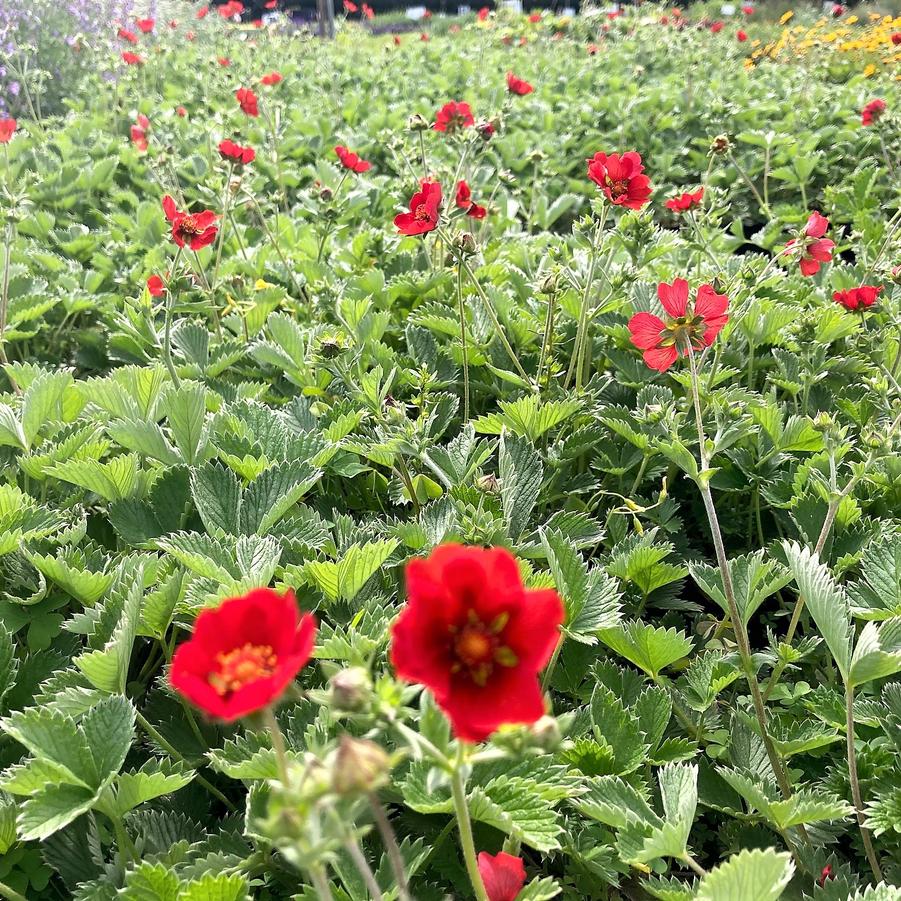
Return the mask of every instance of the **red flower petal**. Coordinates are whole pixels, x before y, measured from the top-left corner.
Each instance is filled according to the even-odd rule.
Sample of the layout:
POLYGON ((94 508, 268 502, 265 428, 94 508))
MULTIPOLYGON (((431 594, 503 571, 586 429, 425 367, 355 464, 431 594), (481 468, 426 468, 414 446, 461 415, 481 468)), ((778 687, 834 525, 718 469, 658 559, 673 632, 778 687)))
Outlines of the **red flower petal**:
POLYGON ((640 349, 648 350, 658 346, 660 342, 662 333, 666 328, 665 323, 658 317, 648 312, 639 312, 630 319, 628 324, 631 334, 630 338, 633 344, 640 349))
POLYGON ((674 318, 679 318, 686 315, 689 292, 689 285, 685 279, 677 278, 671 285, 666 283, 659 283, 657 291, 659 301, 667 313, 674 318))
POLYGON ((515 901, 525 883, 526 875, 524 864, 521 858, 502 852, 494 856, 482 851, 477 858, 478 869, 490 901, 515 901))

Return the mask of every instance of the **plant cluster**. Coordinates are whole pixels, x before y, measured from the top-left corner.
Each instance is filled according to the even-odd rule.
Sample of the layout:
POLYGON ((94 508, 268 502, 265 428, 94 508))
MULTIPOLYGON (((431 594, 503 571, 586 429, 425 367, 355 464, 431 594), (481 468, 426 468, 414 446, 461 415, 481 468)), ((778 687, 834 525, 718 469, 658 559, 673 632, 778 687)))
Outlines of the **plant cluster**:
POLYGON ((742 9, 745 38, 676 10, 579 19, 564 31, 555 16, 481 12, 445 36, 371 36, 347 17, 330 43, 283 22, 242 23, 238 1, 186 8, 179 22, 146 17, 113 23, 103 64, 67 97, 68 116, 0 119, 3 231, 0 243, 0 896, 6 900, 238 901, 242 899, 543 901, 549 899, 900 901, 901 872, 901 225, 898 82, 880 73, 833 80, 805 55, 790 66, 745 66, 746 45, 758 38, 753 6, 742 9))

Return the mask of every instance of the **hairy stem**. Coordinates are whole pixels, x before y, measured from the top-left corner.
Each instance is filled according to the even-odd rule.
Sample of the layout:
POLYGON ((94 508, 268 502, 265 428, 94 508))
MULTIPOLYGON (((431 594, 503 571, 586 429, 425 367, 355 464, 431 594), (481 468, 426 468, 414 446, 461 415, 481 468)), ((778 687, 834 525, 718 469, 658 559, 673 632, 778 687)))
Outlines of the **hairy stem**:
POLYGON ((411 901, 403 858, 395 834, 383 805, 377 794, 369 793, 368 798, 378 830, 387 853, 398 890, 398 901, 411 901))
POLYGON ((853 688, 846 685, 845 694, 847 741, 847 757, 851 790, 859 827, 867 858, 876 881, 880 883, 883 879, 883 874, 873 844, 871 833, 864 823, 863 803, 857 769, 853 704, 853 688))
POLYGON ((478 867, 470 817, 466 797, 466 791, 462 768, 465 752, 464 746, 461 741, 452 777, 452 787, 454 804, 466 869, 476 897, 477 901, 490 901, 478 867))
POLYGON ((458 263, 456 284, 460 325, 463 371, 464 404, 463 423, 469 422, 470 404, 470 388, 465 318, 465 307, 463 293, 463 270, 462 265, 458 263))

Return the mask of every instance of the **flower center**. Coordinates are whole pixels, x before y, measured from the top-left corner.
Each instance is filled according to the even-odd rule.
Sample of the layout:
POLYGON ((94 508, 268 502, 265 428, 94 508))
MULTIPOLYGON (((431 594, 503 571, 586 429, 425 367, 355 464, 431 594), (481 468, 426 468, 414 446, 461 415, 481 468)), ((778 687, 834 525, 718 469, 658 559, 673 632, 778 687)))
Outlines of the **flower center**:
POLYGON ((200 229, 194 216, 192 215, 187 215, 182 221, 180 225, 180 230, 185 233, 190 234, 199 234, 200 229))
POLYGON ((426 204, 421 203, 415 208, 414 217, 417 221, 426 221, 430 219, 430 215, 426 204))
POLYGON ((485 624, 471 611, 467 622, 462 628, 452 627, 451 632, 453 636, 452 654, 456 661, 452 664, 452 672, 457 673, 465 671, 476 685, 484 686, 497 665, 508 667, 517 666, 518 659, 511 648, 501 643, 501 634, 510 618, 504 613, 489 624, 485 624))
POLYGON ((208 678, 209 683, 221 697, 237 691, 249 683, 271 676, 274 672, 278 662, 278 658, 271 646, 247 643, 228 652, 221 652, 216 657, 217 671, 210 674, 208 678))
POLYGON ((624 179, 618 180, 609 180, 609 189, 613 198, 616 199, 628 193, 628 180, 624 179))

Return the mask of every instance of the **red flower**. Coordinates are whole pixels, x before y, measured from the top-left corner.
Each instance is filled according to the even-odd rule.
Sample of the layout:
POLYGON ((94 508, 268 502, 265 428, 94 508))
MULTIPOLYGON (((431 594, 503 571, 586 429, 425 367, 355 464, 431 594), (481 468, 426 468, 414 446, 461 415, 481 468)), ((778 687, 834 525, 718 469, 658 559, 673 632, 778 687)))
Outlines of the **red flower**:
POLYGON ((264 708, 276 701, 310 658, 315 643, 316 623, 311 614, 299 615, 293 593, 289 591, 282 595, 268 588, 258 588, 241 597, 229 599, 216 608, 202 611, 196 620, 193 636, 178 647, 173 657, 170 675, 171 686, 210 716, 229 722, 264 708))
POLYGON ((258 108, 258 99, 254 92, 250 89, 241 87, 236 91, 235 96, 242 111, 247 115, 251 117, 258 117, 259 113, 258 108))
POLYGON ((835 3, 832 9, 832 13, 834 17, 841 17, 846 11, 845 7, 841 4, 835 3))
POLYGON ((457 207, 466 211, 467 215, 476 219, 483 219, 487 214, 487 209, 477 204, 472 200, 470 188, 465 180, 458 181, 455 200, 457 207))
POLYGON ((820 875, 817 880, 818 885, 824 887, 827 880, 835 878, 832 872, 832 865, 826 864, 822 869, 820 875))
POLYGON ((486 120, 484 121, 480 121, 475 127, 481 138, 485 141, 491 140, 495 133, 495 128, 492 122, 486 120))
POLYGON ((218 7, 218 14, 224 19, 226 19, 241 15, 244 11, 244 7, 240 0, 229 0, 226 3, 218 7))
POLYGON ((334 148, 335 152, 344 168, 359 174, 368 171, 371 167, 371 163, 361 158, 355 153, 351 152, 348 148, 342 145, 339 145, 334 148))
POLYGON ((183 106, 179 106, 175 109, 178 116, 183 118, 187 116, 187 109, 183 106))
POLYGON ((136 34, 120 26, 116 34, 119 38, 133 44, 137 44, 139 40, 136 34))
POLYGON ((173 30, 177 29, 179 24, 177 20, 170 20, 168 24, 168 27, 173 30))
POLYGON ((587 48, 588 54, 592 56, 598 54, 600 47, 596 44, 589 44, 587 48))
POLYGON ((891 35, 892 44, 896 46, 901 45, 901 32, 896 32, 891 35))
POLYGON ((714 21, 710 26, 710 31, 715 34, 721 32, 725 24, 721 21, 714 21))
POLYGON ((262 28, 263 26, 263 20, 261 19, 254 19, 256 20, 252 20, 251 25, 255 28, 262 28))
POLYGON ((526 81, 515 76, 512 72, 508 72, 506 76, 508 90, 510 93, 522 96, 532 93, 534 89, 532 85, 526 81))
POLYGON ((521 858, 502 852, 493 856, 485 852, 480 852, 477 859, 478 869, 486 890, 489 901, 515 901, 523 887, 526 877, 524 864, 521 858))
POLYGON ((632 343, 643 351, 644 362, 651 368, 661 372, 668 370, 680 355, 687 356, 689 340, 695 350, 711 345, 728 320, 727 310, 728 296, 717 294, 711 285, 703 284, 698 288, 692 310, 688 311, 689 285, 685 279, 675 279, 672 284, 660 283, 657 290, 659 301, 670 318, 665 322, 659 317, 648 312, 638 312, 628 322, 632 343))
POLYGON ((155 25, 155 20, 151 18, 146 18, 144 19, 136 20, 136 26, 142 33, 147 34, 153 32, 155 25))
POLYGON ((886 102, 882 99, 876 98, 865 105, 862 111, 861 122, 863 126, 869 126, 877 122, 886 108, 886 102))
POLYGON ((278 71, 274 71, 265 75, 261 79, 261 84, 268 86, 273 86, 278 84, 283 80, 283 76, 278 71))
POLYGON ((565 609, 554 589, 525 590, 515 558, 505 548, 484 548, 445 544, 435 549, 427 559, 413 559, 406 567, 408 601, 392 627, 391 661, 399 677, 427 686, 449 719, 458 738, 474 742, 483 740, 505 723, 533 723, 546 713, 537 673, 546 665, 558 642, 565 609))
POLYGON ((194 31, 192 30, 188 30, 185 35, 186 40, 189 41, 194 41, 195 37, 196 36, 194 31))
POLYGON ((4 144, 9 143, 17 128, 17 120, 13 118, 2 118, 0 121, 0 144, 4 144))
POLYGON ((231 62, 230 58, 226 57, 220 57, 216 60, 221 67, 230 67, 232 63, 231 62))
POLYGON ((187 244, 191 250, 196 251, 211 244, 215 239, 218 229, 215 223, 219 217, 211 211, 207 210, 194 214, 178 210, 172 196, 166 195, 161 202, 167 219, 171 224, 171 235, 177 246, 183 247, 187 244))
POLYGON ((268 10, 273 10, 277 8, 278 4, 278 0, 269 0, 264 4, 264 8, 268 10))
POLYGON ((479 21, 483 21, 487 20, 490 14, 490 9, 487 7, 483 7, 478 10, 477 17, 479 21))
POLYGON ((528 20, 530 23, 535 24, 539 23, 541 20, 541 13, 534 13, 529 15, 528 20))
POLYGON ((144 59, 139 55, 129 51, 124 51, 121 55, 122 60, 128 65, 144 65, 144 59))
POLYGON ((354 0, 343 0, 344 9, 346 13, 351 14, 358 12, 359 8, 357 4, 352 1, 354 0))
POLYGON ((834 292, 833 299, 850 311, 863 310, 874 305, 877 299, 878 294, 883 290, 883 286, 862 285, 858 287, 834 292))
POLYGON ((743 29, 739 29, 736 35, 738 42, 743 42, 747 41, 748 37, 747 33, 743 29))
POLYGON ((803 276, 813 276, 819 269, 821 263, 830 262, 834 242, 823 237, 829 226, 829 220, 815 210, 810 216, 802 232, 798 237, 787 242, 786 247, 801 245, 800 269, 803 276))
POLYGON ((209 9, 209 5, 204 5, 197 11, 196 15, 196 19, 200 20, 204 18, 208 15, 209 9))
POLYGON ((751 16, 755 11, 755 7, 751 5, 743 5, 741 8, 742 13, 747 16, 751 16))
POLYGON ((437 111, 434 129, 441 132, 454 132, 455 130, 474 125, 474 118, 469 104, 465 102, 450 101, 437 111))
POLYGON ((399 36, 398 35, 394 35, 393 37, 393 41, 395 46, 400 46, 401 44, 401 40, 399 36))
POLYGON ((640 155, 636 152, 630 151, 621 155, 614 153, 609 155, 597 153, 588 161, 588 177, 598 185, 611 203, 637 210, 642 208, 647 203, 652 190, 647 176, 643 174, 643 166, 640 155))
POLYGON ((165 285, 161 277, 157 275, 152 275, 147 280, 146 285, 150 294, 155 297, 161 297, 165 292, 165 285))
POLYGON ((227 139, 219 143, 218 148, 221 157, 225 160, 240 165, 248 164, 255 159, 255 150, 250 147, 245 147, 238 144, 231 140, 227 139))
POLYGON ((426 20, 427 20, 431 19, 433 14, 430 10, 426 9, 423 13, 422 18, 426 20))
POLYGON ((374 10, 368 4, 364 2, 361 7, 363 15, 365 16, 367 20, 373 20, 375 16, 374 10))
POLYGON ((394 220, 394 224, 403 235, 412 236, 426 233, 432 230, 437 226, 439 219, 439 211, 442 199, 442 193, 440 183, 423 180, 421 184, 421 191, 413 195, 409 204, 410 212, 397 215, 394 220))
POLYGON ((421 42, 427 42, 430 40, 429 35, 424 32, 420 34, 420 38, 421 42))
POLYGON ((665 207, 677 213, 686 212, 702 205, 702 199, 704 195, 704 188, 702 187, 695 192, 685 192, 666 201, 665 207))
POLYGON ((141 114, 137 118, 136 123, 131 126, 130 132, 131 140, 139 151, 146 151, 148 148, 148 142, 146 136, 150 126, 150 121, 145 115, 141 114))

